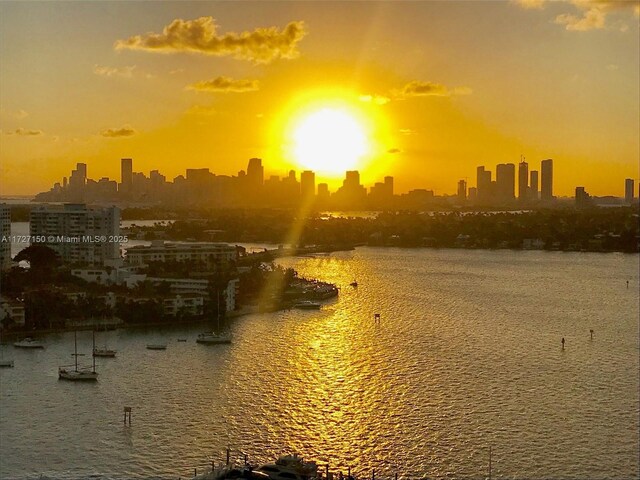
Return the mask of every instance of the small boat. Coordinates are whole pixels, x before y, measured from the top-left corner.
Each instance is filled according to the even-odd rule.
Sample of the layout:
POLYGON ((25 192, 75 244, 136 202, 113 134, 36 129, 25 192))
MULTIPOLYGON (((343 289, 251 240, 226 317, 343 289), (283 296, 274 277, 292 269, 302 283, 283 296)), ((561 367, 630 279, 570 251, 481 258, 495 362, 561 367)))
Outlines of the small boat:
POLYGON ((322 305, 318 302, 317 302, 306 300, 295 303, 293 306, 294 308, 303 309, 320 309, 322 305))
POLYGON ((95 357, 99 357, 114 358, 116 355, 117 351, 105 348, 102 349, 96 348, 93 351, 93 356, 95 357))
POLYGON ((72 366, 59 366, 58 371, 59 379, 75 381, 97 381, 98 374, 95 369, 95 356, 93 359, 93 364, 92 369, 79 367, 78 364, 78 356, 82 356, 85 354, 77 354, 77 335, 74 331, 74 354, 71 355, 75 357, 75 364, 72 366), (69 367, 75 367, 72 369, 69 367))
POLYGON ((21 348, 29 348, 31 349, 44 348, 44 344, 41 342, 37 341, 30 337, 28 337, 20 341, 13 343, 14 347, 21 348))
POLYGON ((95 346, 95 329, 94 331, 94 341, 93 356, 96 357, 113 358, 116 356, 117 350, 107 349, 106 344, 103 349, 97 348, 95 346))
POLYGON ((146 347, 147 349, 152 350, 166 350, 167 346, 166 344, 147 344, 146 347))
POLYGON ((354 281, 350 283, 350 287, 351 286, 355 288, 358 287, 358 283, 355 279, 354 281))
POLYGON ((209 332, 204 332, 199 334, 196 340, 197 343, 206 344, 227 344, 232 342, 232 336, 230 332, 219 333, 209 332))

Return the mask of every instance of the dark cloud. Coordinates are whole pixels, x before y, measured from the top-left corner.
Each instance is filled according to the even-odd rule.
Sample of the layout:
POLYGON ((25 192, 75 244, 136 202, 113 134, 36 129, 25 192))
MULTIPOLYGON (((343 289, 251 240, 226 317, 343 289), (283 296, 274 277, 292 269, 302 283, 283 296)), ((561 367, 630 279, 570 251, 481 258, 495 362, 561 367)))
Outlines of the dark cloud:
POLYGON ((388 150, 387 149, 387 153, 393 154, 397 153, 399 153, 402 151, 398 148, 392 148, 388 150))
POLYGON ((403 97, 424 96, 448 96, 452 93, 445 86, 430 82, 412 81, 407 84, 399 91, 399 95, 403 97))
POLYGON ((137 131, 129 126, 125 126, 117 129, 106 129, 101 132, 101 135, 108 138, 114 138, 129 137, 134 135, 138 133, 137 131))
POLYGON ((40 130, 32 130, 21 128, 19 128, 15 130, 16 131, 6 133, 9 135, 28 136, 36 136, 41 135, 44 133, 40 130))
POLYGON ((207 92, 230 93, 228 92, 239 93, 259 90, 259 82, 256 80, 243 79, 237 80, 227 77, 221 76, 210 80, 197 82, 188 86, 186 89, 207 92))
POLYGON ((249 60, 258 63, 268 63, 277 58, 283 58, 290 59, 298 56, 297 43, 307 34, 304 22, 300 21, 290 22, 282 31, 275 27, 257 28, 251 32, 218 34, 216 21, 211 17, 201 17, 194 20, 175 19, 163 29, 162 33, 149 33, 133 36, 125 40, 118 40, 114 46, 116 50, 131 49, 166 53, 187 52, 218 56, 225 56, 229 55, 239 59, 249 60))

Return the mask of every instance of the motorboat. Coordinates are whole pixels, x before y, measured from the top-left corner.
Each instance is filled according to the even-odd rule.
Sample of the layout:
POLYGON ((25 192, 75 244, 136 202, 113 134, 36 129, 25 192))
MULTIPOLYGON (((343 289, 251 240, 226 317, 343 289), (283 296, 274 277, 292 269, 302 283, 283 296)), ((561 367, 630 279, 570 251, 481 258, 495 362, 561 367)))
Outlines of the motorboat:
POLYGON ((303 300, 298 302, 293 305, 294 308, 303 309, 320 309, 322 305, 318 302, 311 301, 307 300, 303 300))
POLYGON ((232 342, 232 336, 230 332, 217 333, 213 332, 203 332, 198 335, 196 341, 197 343, 206 344, 227 344, 232 342))
POLYGON ((147 344, 146 347, 147 349, 152 350, 166 350, 167 346, 166 344, 147 344))
POLYGON ((93 333, 94 339, 93 356, 95 357, 114 358, 116 355, 117 351, 112 349, 108 349, 105 344, 103 349, 97 348, 95 346, 95 329, 93 333))
POLYGON ((21 348, 28 348, 33 349, 44 348, 44 344, 41 342, 29 337, 26 338, 20 341, 13 343, 14 347, 21 348))
POLYGON ((301 457, 296 454, 279 457, 274 463, 260 466, 255 469, 258 472, 266 473, 271 480, 310 480, 318 477, 318 468, 316 462, 307 462, 301 457))
MULTIPOLYGON (((91 369, 84 367, 78 367, 78 356, 82 356, 85 354, 77 354, 77 335, 74 331, 74 353, 72 354, 75 358, 75 362, 74 365, 68 366, 60 366, 58 369, 58 373, 59 379, 75 381, 96 381, 98 378, 98 374, 95 369, 95 356, 93 359, 93 365, 91 369)), ((95 341, 94 343, 94 351, 95 349, 95 341)))
POLYGON ((103 349, 95 348, 93 351, 93 356, 95 357, 99 357, 114 358, 116 355, 117 351, 115 350, 104 348, 103 349))
POLYGON ((350 287, 351 286, 355 288, 358 287, 358 283, 355 279, 354 281, 350 283, 350 287))

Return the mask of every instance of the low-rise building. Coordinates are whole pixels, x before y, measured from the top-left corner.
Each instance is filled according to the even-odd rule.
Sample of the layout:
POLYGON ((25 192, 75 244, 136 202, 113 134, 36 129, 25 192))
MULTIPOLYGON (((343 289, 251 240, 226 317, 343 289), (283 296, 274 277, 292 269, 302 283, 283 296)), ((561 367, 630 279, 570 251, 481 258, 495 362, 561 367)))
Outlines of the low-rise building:
POLYGON ((204 312, 204 298, 202 295, 194 294, 184 294, 163 299, 163 311, 165 315, 176 316, 180 314, 184 314, 196 316, 201 316, 204 312))
POLYGON ((150 246, 135 246, 126 249, 126 260, 129 265, 138 266, 147 265, 152 262, 178 262, 198 264, 202 265, 206 268, 213 270, 229 264, 237 259, 237 252, 235 246, 224 243, 196 242, 186 243, 169 243, 162 241, 154 241, 150 246))

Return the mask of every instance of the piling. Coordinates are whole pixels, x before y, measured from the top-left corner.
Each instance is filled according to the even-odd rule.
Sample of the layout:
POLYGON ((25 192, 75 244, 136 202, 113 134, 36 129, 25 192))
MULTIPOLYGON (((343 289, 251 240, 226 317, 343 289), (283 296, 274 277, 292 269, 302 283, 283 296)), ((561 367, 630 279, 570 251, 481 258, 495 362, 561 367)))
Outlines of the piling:
POLYGON ((130 407, 125 406, 124 409, 124 424, 126 425, 128 419, 128 425, 131 426, 131 416, 132 408, 130 407))

